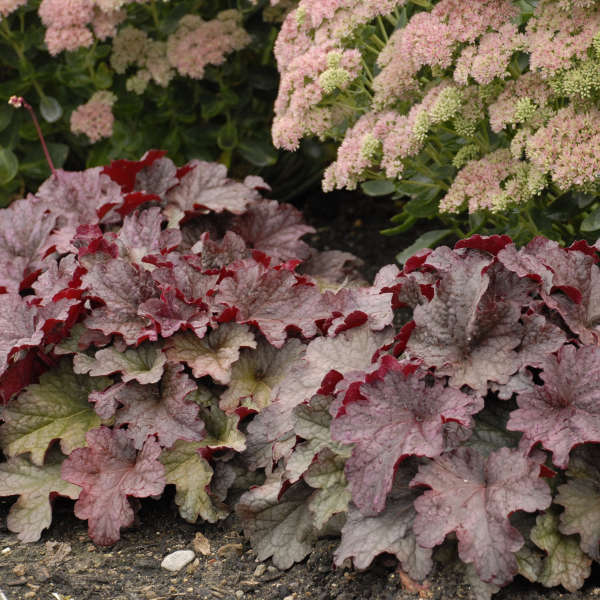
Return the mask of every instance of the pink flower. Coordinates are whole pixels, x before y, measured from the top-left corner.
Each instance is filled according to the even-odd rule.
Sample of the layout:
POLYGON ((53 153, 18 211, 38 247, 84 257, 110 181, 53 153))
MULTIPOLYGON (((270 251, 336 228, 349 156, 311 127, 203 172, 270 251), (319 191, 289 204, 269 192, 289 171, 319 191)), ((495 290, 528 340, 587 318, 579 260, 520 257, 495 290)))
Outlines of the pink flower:
POLYGON ((600 12, 596 3, 582 2, 575 2, 566 10, 554 0, 540 0, 533 16, 528 23, 526 31, 527 48, 530 53, 530 70, 540 70, 546 78, 561 69, 570 67, 573 58, 584 59, 595 35, 600 31, 600 12))
POLYGON ((167 56, 170 63, 180 74, 189 76, 196 79, 203 79, 206 65, 221 65, 225 60, 226 55, 236 50, 240 50, 250 42, 250 37, 241 25, 241 14, 234 10, 220 12, 216 19, 205 21, 194 15, 189 15, 181 19, 177 30, 169 38, 167 42, 167 56))
POLYGON ((549 120, 546 126, 541 128, 527 140, 525 150, 530 162, 543 172, 549 172, 552 179, 560 189, 566 190, 573 186, 580 186, 594 182, 600 177, 600 131, 597 126, 600 121, 600 110, 591 108, 584 112, 579 112, 571 105, 559 110, 554 117, 549 120))
POLYGON ((27 0, 0 0, 0 16, 5 17, 9 14, 14 11, 21 6, 26 4, 27 0))
POLYGON ((103 138, 107 138, 111 136, 113 132, 114 118, 112 111, 112 105, 115 99, 114 95, 109 92, 98 92, 92 96, 88 102, 80 106, 71 114, 70 123, 70 128, 73 133, 87 135, 91 142, 94 143, 103 138))

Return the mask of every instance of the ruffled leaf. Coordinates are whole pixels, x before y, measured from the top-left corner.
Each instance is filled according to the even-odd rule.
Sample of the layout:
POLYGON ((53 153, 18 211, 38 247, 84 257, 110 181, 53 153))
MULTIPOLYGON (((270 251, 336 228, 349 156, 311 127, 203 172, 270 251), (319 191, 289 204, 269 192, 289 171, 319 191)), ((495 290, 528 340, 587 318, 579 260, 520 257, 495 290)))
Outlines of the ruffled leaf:
POLYGON ((352 491, 353 501, 365 516, 371 516, 382 511, 385 506, 385 499, 392 486, 395 468, 399 461, 410 455, 433 457, 440 455, 444 450, 443 424, 447 421, 454 421, 468 428, 472 423, 471 416, 483 409, 483 400, 478 396, 469 396, 457 390, 446 387, 438 380, 432 385, 425 381, 423 372, 413 370, 392 359, 391 366, 383 368, 366 383, 360 386, 360 394, 363 399, 344 405, 345 412, 332 421, 331 431, 333 440, 355 445, 351 456, 346 463, 346 474, 352 491))
POLYGON ((165 484, 164 466, 158 461, 161 449, 154 438, 149 438, 138 453, 124 430, 101 427, 88 432, 86 438, 88 447, 75 450, 63 463, 61 474, 63 479, 83 488, 75 505, 75 514, 78 518, 88 520, 88 532, 94 542, 101 545, 110 545, 119 540, 121 528, 130 526, 134 519, 134 511, 128 499, 129 496, 141 498, 161 494, 165 484))
POLYGON ((550 353, 541 365, 543 369, 541 376, 544 382, 544 386, 537 386, 518 395, 517 400, 519 408, 511 412, 506 429, 525 433, 521 443, 523 447, 528 449, 538 442, 553 453, 553 463, 562 468, 566 468, 569 458, 569 452, 574 446, 587 442, 600 442, 600 407, 597 402, 600 392, 600 349, 596 346, 586 346, 579 348, 569 345, 564 345, 556 356, 550 353))
POLYGON ((368 517, 363 515, 355 505, 351 504, 346 522, 342 530, 341 542, 334 555, 335 564, 339 566, 348 558, 352 558, 355 568, 366 569, 377 555, 384 553, 394 554, 411 577, 420 580, 424 579, 432 567, 431 550, 418 546, 411 527, 417 514, 413 505, 420 492, 408 488, 408 483, 417 470, 408 462, 400 465, 396 474, 393 487, 386 501, 385 509, 377 515, 368 517))
POLYGON ((7 518, 7 525, 10 531, 17 533, 20 540, 24 542, 31 542, 39 540, 42 531, 50 525, 52 518, 52 509, 49 496, 60 495, 75 499, 79 496, 80 488, 61 479, 61 469, 62 457, 54 455, 48 457, 45 464, 39 466, 31 462, 28 457, 22 456, 11 458, 6 462, 0 463, 0 496, 18 495, 19 499, 11 508, 7 518))
POLYGON ((567 482, 558 487, 558 494, 555 501, 565 507, 560 517, 560 531, 565 535, 580 534, 580 548, 596 561, 600 560, 599 544, 600 544, 600 453, 597 445, 584 445, 573 451, 567 472, 567 482))
POLYGON ((240 347, 255 348, 257 343, 253 334, 247 326, 240 325, 233 323, 225 323, 209 333, 209 335, 202 339, 190 332, 180 333, 171 338, 165 347, 166 356, 173 362, 184 361, 192 370, 194 377, 199 378, 207 375, 212 377, 215 381, 224 385, 229 383, 231 378, 231 366, 240 358, 240 347))
POLYGON ((473 563, 479 575, 484 582, 502 586, 512 580, 519 569, 514 554, 523 544, 523 537, 509 522, 508 516, 519 509, 529 512, 547 508, 551 502, 551 495, 547 484, 539 476, 541 457, 535 460, 526 457, 518 451, 505 448, 493 453, 486 459, 470 448, 461 448, 434 459, 432 463, 419 467, 419 472, 413 480, 411 486, 423 485, 432 488, 415 500, 415 508, 418 514, 414 523, 414 530, 418 544, 430 549, 441 543, 447 534, 455 531, 459 542, 458 551, 462 562, 473 563))
POLYGON ((97 351, 93 357, 83 354, 76 354, 74 358, 74 373, 87 373, 92 376, 100 376, 121 373, 122 381, 126 382, 135 380, 142 384, 149 384, 158 382, 162 376, 167 358, 159 345, 146 343, 134 348, 125 349, 125 352, 120 352, 113 346, 97 351))
POLYGON ((215 507, 207 491, 213 475, 213 470, 209 464, 199 453, 200 447, 198 443, 179 440, 169 449, 163 451, 160 457, 160 462, 165 466, 165 479, 167 484, 174 484, 176 488, 175 502, 179 507, 179 511, 182 518, 191 523, 195 523, 200 515, 203 520, 213 523, 227 516, 228 512, 215 507))
POLYGON ((0 428, 0 444, 9 457, 30 451, 32 462, 37 465, 42 465, 46 451, 53 440, 59 439, 62 452, 67 455, 75 449, 85 445, 86 433, 100 424, 100 419, 88 401, 88 397, 91 392, 105 388, 112 382, 107 378, 91 378, 87 376, 74 374, 68 361, 62 361, 58 368, 43 374, 40 378, 40 383, 31 385, 5 408, 3 415, 5 422, 0 428))
POLYGON ((530 536, 532 541, 546 552, 547 556, 542 563, 542 568, 537 580, 545 586, 550 587, 561 585, 570 592, 574 592, 583 586, 584 582, 590 574, 592 560, 583 553, 575 536, 565 536, 558 531, 559 517, 554 511, 548 511, 537 517, 535 526, 531 531, 530 536))
POLYGON ((205 434, 204 423, 197 418, 198 405, 188 398, 191 392, 195 391, 197 386, 183 371, 183 364, 168 364, 160 384, 145 386, 135 383, 129 383, 119 390, 116 399, 124 406, 116 412, 116 425, 128 424, 126 433, 132 439, 135 448, 140 449, 148 437, 156 435, 161 445, 169 448, 179 439, 193 442, 202 440, 205 434))

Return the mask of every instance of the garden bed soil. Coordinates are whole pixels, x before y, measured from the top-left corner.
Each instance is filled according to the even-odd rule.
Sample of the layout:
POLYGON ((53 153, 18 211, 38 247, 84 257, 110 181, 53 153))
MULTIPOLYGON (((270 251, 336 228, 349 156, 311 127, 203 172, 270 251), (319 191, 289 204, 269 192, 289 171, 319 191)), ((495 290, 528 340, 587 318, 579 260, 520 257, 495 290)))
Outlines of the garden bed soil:
MULTIPOLYGON (((108 548, 93 545, 87 534, 87 523, 74 517, 72 500, 60 499, 55 503, 53 523, 37 543, 23 544, 6 528, 6 516, 14 499, 0 498, 0 600, 345 600, 413 600, 420 597, 435 600, 467 599, 474 596, 455 566, 437 564, 427 581, 428 590, 407 590, 395 558, 389 555, 379 556, 368 570, 360 573, 351 568, 333 568, 333 554, 339 540, 333 538, 320 540, 306 559, 285 572, 277 570, 269 561, 257 564, 256 555, 243 535, 240 523, 234 514, 218 524, 190 524, 180 518, 173 500, 173 492, 169 489, 160 500, 144 499, 134 526, 122 532, 120 541, 108 548), (168 553, 188 548, 196 552, 195 560, 176 574, 161 568, 161 561, 168 553)), ((364 275, 371 279, 380 267, 393 261, 396 253, 413 242, 420 232, 414 230, 410 236, 386 238, 378 235, 395 211, 389 200, 366 198, 348 193, 324 197, 316 194, 304 207, 306 218, 318 231, 306 240, 321 249, 337 249, 352 252, 365 260, 364 275)), ((498 600, 600 600, 600 573, 595 570, 582 590, 571 594, 560 588, 549 590, 520 578, 494 596, 498 600)))

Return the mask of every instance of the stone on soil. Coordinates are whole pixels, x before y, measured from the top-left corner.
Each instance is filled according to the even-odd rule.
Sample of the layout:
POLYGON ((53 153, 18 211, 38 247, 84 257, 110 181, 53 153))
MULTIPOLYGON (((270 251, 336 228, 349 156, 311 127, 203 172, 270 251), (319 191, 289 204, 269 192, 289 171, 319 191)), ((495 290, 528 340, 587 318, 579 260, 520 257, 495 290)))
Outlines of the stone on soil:
POLYGON ((195 557, 195 553, 191 550, 178 550, 166 556, 161 563, 161 567, 172 572, 177 572, 191 562, 195 557))

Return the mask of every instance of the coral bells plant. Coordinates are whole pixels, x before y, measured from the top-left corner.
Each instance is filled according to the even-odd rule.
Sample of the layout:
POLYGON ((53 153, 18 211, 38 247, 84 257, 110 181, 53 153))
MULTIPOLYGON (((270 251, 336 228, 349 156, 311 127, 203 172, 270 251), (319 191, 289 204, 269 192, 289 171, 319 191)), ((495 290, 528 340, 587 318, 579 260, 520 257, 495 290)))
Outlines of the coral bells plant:
POLYGON ((334 140, 339 144, 337 159, 327 168, 323 181, 324 190, 362 186, 371 195, 396 193, 396 198, 412 197, 402 203, 395 231, 404 231, 420 218, 439 216, 453 234, 463 237, 481 230, 507 232, 520 244, 540 233, 567 243, 582 232, 594 240, 600 227, 600 206, 598 202, 598 91, 600 87, 600 4, 593 0, 542 0, 538 2, 493 0, 459 3, 454 0, 391 0, 384 2, 344 0, 326 3, 303 0, 286 18, 274 49, 281 77, 272 133, 276 145, 293 151, 305 135, 334 140), (469 212, 468 222, 453 215, 469 212))
POLYGON ((406 581, 424 588, 441 544, 481 598, 487 598, 519 574, 550 587, 581 588, 599 554, 600 532, 597 519, 600 368, 597 315, 600 246, 581 241, 567 248, 540 236, 519 250, 508 236, 473 236, 450 247, 422 251, 407 260, 402 270, 392 264, 381 269, 371 286, 358 278, 356 257, 339 251, 317 252, 300 238, 311 231, 294 207, 261 197, 268 184, 258 177, 230 180, 223 165, 194 160, 178 168, 162 151, 151 150, 138 161, 122 160, 76 173, 58 169, 35 193, 0 211, 0 448, 0 496, 17 496, 6 524, 23 541, 37 541, 51 522, 54 497, 72 498, 76 516, 87 521, 90 536, 97 544, 112 545, 133 521, 141 498, 159 497, 170 484, 183 519, 216 522, 235 509, 259 557, 283 569, 304 558, 319 535, 341 534, 334 562, 364 569, 382 552, 396 556, 406 581))

